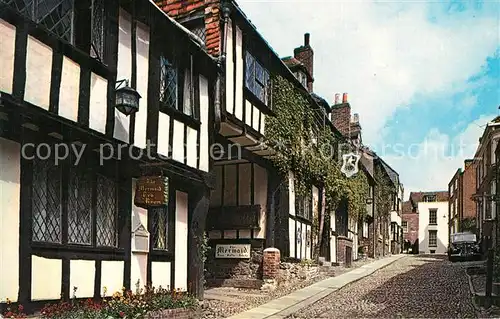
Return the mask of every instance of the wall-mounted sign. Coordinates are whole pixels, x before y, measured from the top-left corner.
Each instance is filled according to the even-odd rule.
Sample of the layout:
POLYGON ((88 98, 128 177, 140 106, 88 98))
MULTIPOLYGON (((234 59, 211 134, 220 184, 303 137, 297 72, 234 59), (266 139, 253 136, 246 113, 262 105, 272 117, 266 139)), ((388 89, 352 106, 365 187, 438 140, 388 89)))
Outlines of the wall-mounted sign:
POLYGON ((218 258, 239 258, 243 259, 250 258, 250 254, 251 246, 250 244, 220 244, 216 245, 215 257, 218 258))
POLYGON ((153 206, 160 206, 168 204, 168 177, 145 176, 141 177, 137 180, 134 202, 136 206, 145 208, 153 206))
POLYGON ((150 235, 146 228, 141 224, 140 223, 132 233, 132 252, 137 253, 148 253, 149 251, 149 237, 150 235))

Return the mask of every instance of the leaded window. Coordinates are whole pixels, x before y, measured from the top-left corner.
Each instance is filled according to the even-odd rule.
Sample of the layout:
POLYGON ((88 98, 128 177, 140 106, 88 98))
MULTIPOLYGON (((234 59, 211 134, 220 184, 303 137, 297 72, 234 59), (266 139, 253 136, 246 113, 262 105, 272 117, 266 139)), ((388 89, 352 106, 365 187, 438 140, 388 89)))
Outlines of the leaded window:
POLYGON ((116 212, 118 208, 117 205, 117 187, 116 182, 111 179, 101 175, 97 175, 97 185, 96 216, 97 221, 96 224, 96 242, 97 246, 102 246, 115 247, 117 243, 116 232, 116 212))
POLYGON ((250 53, 247 50, 245 53, 245 84, 247 89, 251 92, 262 102, 269 107, 270 87, 270 75, 268 70, 250 53))
POLYGON ((118 243, 116 226, 118 209, 118 182, 106 176, 100 175, 90 170, 60 162, 56 166, 53 158, 42 160, 35 157, 32 168, 32 238, 33 242, 42 242, 60 244, 66 243, 93 246, 117 247, 118 243), (62 179, 66 178, 67 182, 63 186, 62 179), (63 212, 67 218, 63 219, 63 212))
POLYGON ((68 199, 68 242, 70 243, 91 245, 92 225, 92 182, 90 179, 91 175, 84 171, 73 166, 70 172, 68 190, 69 190, 68 199))
POLYGON ((41 25, 48 29, 51 32, 63 39, 71 43, 74 41, 73 23, 74 9, 74 0, 0 0, 1 1, 12 7, 22 14, 36 23, 41 25))
POLYGON ((188 21, 184 23, 184 26, 188 29, 205 43, 206 41, 206 32, 205 21, 203 17, 202 18, 198 18, 188 21))
POLYGON ((104 10, 104 0, 92 0, 91 13, 91 50, 90 55, 102 61, 104 56, 104 42, 105 38, 104 31, 104 21, 105 17, 104 10))
POLYGON ((297 194, 296 197, 296 215, 305 219, 310 220, 312 219, 312 207, 311 203, 312 199, 312 193, 311 196, 301 196, 297 194))
POLYGON ((160 56, 160 65, 161 69, 160 76, 160 101, 163 107, 168 107, 176 109, 178 108, 178 70, 176 66, 170 60, 163 56, 160 56))
POLYGON ((61 217, 61 166, 56 166, 52 160, 42 160, 37 157, 33 161, 32 202, 33 215, 32 234, 32 240, 38 242, 61 243, 62 236, 61 217))
POLYGON ((161 70, 160 75, 160 90, 159 94, 160 102, 160 110, 168 113, 168 109, 174 109, 196 119, 197 115, 195 106, 196 102, 194 96, 195 89, 198 84, 198 77, 194 77, 193 73, 192 60, 190 59, 189 63, 182 63, 174 59, 163 56, 160 56, 160 66, 161 70))
POLYGON ((153 222, 152 225, 153 249, 167 251, 169 248, 169 242, 168 238, 169 234, 168 209, 165 205, 164 207, 156 207, 150 208, 150 216, 153 222))

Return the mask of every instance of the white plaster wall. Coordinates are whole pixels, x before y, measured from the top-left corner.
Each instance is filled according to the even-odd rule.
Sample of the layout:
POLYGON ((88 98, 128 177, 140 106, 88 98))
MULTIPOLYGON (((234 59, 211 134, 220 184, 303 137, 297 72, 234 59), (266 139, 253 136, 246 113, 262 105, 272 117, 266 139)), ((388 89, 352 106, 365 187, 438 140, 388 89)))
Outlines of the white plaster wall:
POLYGON ((251 126, 252 126, 252 119, 253 121, 252 112, 253 107, 252 104, 247 100, 245 100, 245 119, 244 121, 246 125, 251 126))
POLYGON ((244 81, 243 77, 244 63, 242 39, 242 32, 240 28, 236 26, 236 44, 235 42, 236 50, 236 80, 235 101, 236 99, 235 108, 235 115, 237 119, 243 121, 243 91, 244 81))
POLYGON ((173 136, 173 141, 172 158, 177 161, 183 163, 184 163, 185 154, 184 151, 184 126, 185 124, 179 121, 175 120, 174 119, 173 131, 174 129, 173 136))
POLYGON ((48 110, 49 106, 49 102, 51 81, 52 57, 52 49, 48 46, 39 41, 32 36, 28 36, 26 66, 26 82, 25 95, 24 97, 25 101, 29 102, 44 109, 48 110))
POLYGON ((108 83, 106 79, 94 73, 91 73, 90 95, 89 110, 89 127, 94 130, 95 130, 104 134, 106 129, 107 109, 107 85, 108 83))
POLYGON ((419 222, 419 253, 428 253, 432 249, 438 254, 443 254, 447 252, 449 238, 448 215, 448 202, 418 202, 419 222), (433 248, 428 247, 428 230, 437 230, 437 247, 433 248), (429 225, 429 224, 429 208, 437 208, 437 226, 429 225))
POLYGON ((137 69, 137 90, 141 97, 139 105, 139 110, 136 114, 135 120, 134 141, 134 145, 144 149, 146 146, 146 128, 147 124, 148 102, 147 98, 148 88, 149 53, 150 35, 150 30, 148 26, 138 22, 136 32, 137 37, 136 42, 137 53, 136 57, 137 69))
POLYGON ((121 291, 123 286, 124 272, 124 261, 102 261, 101 270, 101 294, 104 294, 103 288, 106 287, 107 289, 107 296, 111 296, 114 292, 121 291))
POLYGON ((232 21, 229 19, 227 26, 226 45, 227 43, 226 54, 226 73, 225 77, 226 85, 226 111, 232 114, 233 112, 233 106, 234 88, 233 86, 234 82, 234 78, 233 73, 234 75, 233 52, 233 34, 232 21))
MULTIPOLYGON (((147 260, 148 254, 144 253, 137 253, 131 252, 131 285, 135 287, 136 283, 139 281, 141 287, 145 286, 147 282, 147 260)), ((133 231, 142 224, 147 230, 148 223, 147 210, 143 208, 135 206, 134 201, 137 179, 132 179, 132 231, 133 231)))
POLYGON ((335 236, 331 236, 330 239, 330 256, 331 262, 337 262, 336 252, 337 244, 337 237, 335 236))
MULTIPOLYGON (((117 80, 125 79, 130 81, 132 73, 131 67, 132 67, 131 37, 132 29, 132 20, 131 15, 121 8, 119 14, 118 56, 117 65, 117 80)), ((122 113, 115 109, 115 115, 114 136, 115 138, 127 143, 129 142, 129 135, 130 119, 122 113)), ((145 93, 140 95, 146 95, 145 93)))
POLYGON ((185 192, 176 191, 176 200, 175 244, 175 276, 174 283, 176 289, 187 290, 188 258, 188 196, 185 192))
POLYGON ((49 259, 36 256, 32 256, 32 267, 31 298, 33 300, 43 300, 60 299, 61 293, 62 271, 62 259, 49 259))
POLYGON ((16 28, 12 25, 0 18, 0 61, 2 61, 2 65, 0 75, 0 91, 10 94, 12 93, 13 81, 14 67, 15 45, 15 38, 16 28))
POLYGON ((260 218, 260 228, 259 232, 254 236, 257 238, 265 238, 266 227, 267 213, 267 196, 268 180, 267 173, 266 169, 258 165, 254 164, 254 192, 255 192, 254 196, 255 204, 261 205, 260 218))
POLYGON ((209 124, 209 108, 208 85, 208 80, 204 77, 200 75, 199 83, 200 91, 200 119, 201 123, 200 128, 201 132, 200 137, 200 160, 199 169, 208 173, 209 169, 209 135, 211 131, 209 124))
POLYGON ((264 135, 265 135, 265 119, 266 115, 262 113, 260 119, 260 128, 259 132, 264 135))
POLYGON ((289 242, 290 248, 289 246, 290 251, 290 255, 289 257, 295 258, 296 256, 295 246, 296 238, 296 231, 295 220, 289 218, 289 242))
POLYGON ((252 127, 257 131, 259 130, 260 118, 260 111, 257 107, 253 106, 253 114, 252 127))
POLYGON ((70 288, 72 292, 73 287, 77 287, 77 290, 75 294, 77 298, 90 298, 94 296, 95 265, 96 262, 92 260, 70 260, 70 288))
POLYGON ((169 262, 152 262, 151 268, 152 274, 151 281, 152 279, 152 285, 156 288, 160 287, 168 289, 171 287, 171 263, 169 262))
POLYGON ((19 245, 20 203, 20 145, 12 141, 0 138, 0 300, 4 300, 8 298, 12 301, 17 301, 19 282, 19 245))
POLYGON ((169 138, 170 122, 170 118, 167 114, 160 112, 159 111, 158 136, 158 142, 157 149, 158 153, 166 157, 169 153, 169 138))
POLYGON ((397 225, 401 226, 401 218, 397 213, 396 211, 391 211, 391 222, 393 222, 397 223, 397 225))
POLYGON ((301 231, 302 235, 301 239, 301 259, 302 259, 306 258, 307 244, 307 236, 306 231, 307 225, 303 223, 301 223, 301 231))
POLYGON ((186 142, 187 140, 187 145, 186 149, 187 151, 187 165, 194 168, 197 168, 197 137, 198 131, 189 127, 186 128, 187 137, 186 142))
MULTIPOLYGON (((63 60, 61 78, 61 84, 59 96, 59 115, 75 122, 77 122, 78 116, 79 89, 80 77, 80 65, 64 55, 63 60)), ((106 113, 104 111, 104 116, 106 113)))
POLYGON ((295 216, 295 198, 294 179, 294 174, 291 170, 288 175, 289 191, 289 214, 295 216))

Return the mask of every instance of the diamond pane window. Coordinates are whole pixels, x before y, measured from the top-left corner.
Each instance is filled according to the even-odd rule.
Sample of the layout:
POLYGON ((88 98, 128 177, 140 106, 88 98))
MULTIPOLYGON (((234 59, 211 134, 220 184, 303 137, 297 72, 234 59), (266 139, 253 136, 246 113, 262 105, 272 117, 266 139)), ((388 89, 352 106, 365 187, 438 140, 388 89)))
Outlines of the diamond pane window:
POLYGON ((68 188, 68 243, 84 244, 91 245, 91 234, 92 216, 91 212, 92 200, 92 184, 88 172, 74 169, 70 171, 70 176, 68 188))
POLYGON ((177 101, 178 75, 177 68, 166 58, 163 55, 160 59, 160 65, 161 69, 160 76, 160 101, 163 106, 167 107, 171 107, 177 109, 177 101))
POLYGON ((10 6, 36 23, 41 24, 51 32, 63 39, 73 44, 73 22, 74 4, 73 0, 0 0, 10 6))
POLYGON ((117 188, 116 183, 112 180, 103 176, 99 175, 97 177, 97 197, 96 228, 97 236, 96 240, 97 246, 104 246, 115 247, 117 242, 116 237, 116 230, 115 219, 117 208, 117 188))
POLYGON ((245 53, 245 84, 246 88, 254 94, 260 101, 269 106, 269 100, 270 78, 269 71, 265 68, 247 51, 245 53))
POLYGON ((104 21, 105 17, 104 10, 104 0, 92 0, 91 34, 91 56, 98 59, 102 61, 104 54, 104 21))
POLYGON ((32 241, 57 243, 61 242, 61 176, 61 167, 54 165, 53 161, 49 160, 42 160, 35 158, 33 162, 32 200, 33 212, 32 241))
POLYGON ((153 248, 156 250, 168 250, 168 207, 155 207, 154 208, 150 208, 151 212, 151 216, 153 220, 152 234, 153 238, 153 248))

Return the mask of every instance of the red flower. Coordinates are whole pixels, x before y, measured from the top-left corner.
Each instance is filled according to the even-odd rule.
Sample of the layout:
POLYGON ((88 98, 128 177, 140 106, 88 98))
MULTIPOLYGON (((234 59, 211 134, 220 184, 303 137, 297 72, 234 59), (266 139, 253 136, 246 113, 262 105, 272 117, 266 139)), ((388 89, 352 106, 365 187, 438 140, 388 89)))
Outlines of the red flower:
POLYGON ((125 317, 125 313, 122 311, 119 312, 120 317, 123 317, 121 318, 125 317))

